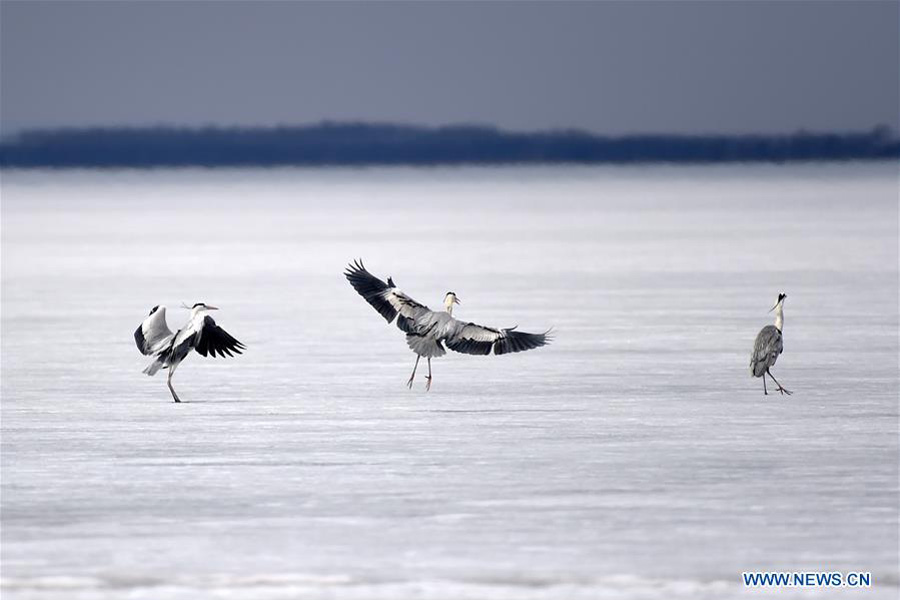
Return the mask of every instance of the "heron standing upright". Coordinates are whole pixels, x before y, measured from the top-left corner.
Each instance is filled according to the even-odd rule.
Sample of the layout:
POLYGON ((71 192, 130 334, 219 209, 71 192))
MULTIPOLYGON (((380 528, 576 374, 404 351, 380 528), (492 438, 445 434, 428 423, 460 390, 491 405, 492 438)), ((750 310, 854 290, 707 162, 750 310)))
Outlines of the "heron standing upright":
POLYGON ((191 320, 174 334, 169 329, 166 322, 166 307, 161 305, 153 307, 148 316, 136 330, 134 336, 137 347, 144 355, 153 356, 153 361, 142 372, 152 377, 161 369, 168 368, 167 384, 175 402, 181 402, 172 385, 172 378, 177 367, 193 349, 203 356, 233 356, 232 351, 240 355, 245 346, 216 324, 208 312, 219 308, 199 302, 191 306, 191 320))
POLYGON ((770 372, 770 368, 774 366, 783 349, 783 306, 786 294, 780 293, 775 305, 769 312, 775 311, 775 324, 763 327, 756 338, 750 362, 750 370, 753 377, 762 377, 764 384, 764 394, 767 394, 765 375, 769 376, 777 384, 777 389, 782 395, 786 394, 791 395, 792 393, 781 385, 770 372))
POLYGON ((496 329, 458 320, 452 317, 453 306, 461 303, 454 292, 447 292, 444 299, 444 311, 433 311, 409 297, 397 288, 389 276, 386 283, 369 273, 360 260, 350 264, 344 274, 356 291, 390 323, 397 317, 397 327, 405 332, 408 346, 417 356, 413 371, 407 383, 408 388, 412 387, 420 357, 426 357, 428 364, 426 390, 430 390, 432 380, 431 359, 445 355, 444 343, 451 350, 462 353, 477 355, 489 355, 492 351, 496 355, 525 351, 543 346, 550 342, 549 331, 539 334, 515 331, 516 327, 505 329, 496 329))

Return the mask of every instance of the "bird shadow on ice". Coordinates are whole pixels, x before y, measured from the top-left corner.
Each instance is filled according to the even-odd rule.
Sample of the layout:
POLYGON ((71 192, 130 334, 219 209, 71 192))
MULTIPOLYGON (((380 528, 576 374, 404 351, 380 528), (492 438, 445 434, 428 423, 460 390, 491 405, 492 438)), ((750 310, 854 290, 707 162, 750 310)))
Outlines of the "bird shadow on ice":
POLYGON ((173 404, 221 404, 244 403, 248 403, 252 402, 251 400, 237 399, 233 399, 231 400, 182 400, 178 403, 170 403, 173 404))
POLYGON ((571 412, 584 412, 584 409, 412 409, 408 412, 444 413, 548 413, 571 412))

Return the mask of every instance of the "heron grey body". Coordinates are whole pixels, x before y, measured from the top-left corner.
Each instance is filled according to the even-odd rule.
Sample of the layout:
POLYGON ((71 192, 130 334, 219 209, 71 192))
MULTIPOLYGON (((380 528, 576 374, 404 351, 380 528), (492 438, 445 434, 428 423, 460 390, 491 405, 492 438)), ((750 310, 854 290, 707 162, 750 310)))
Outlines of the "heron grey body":
POLYGON ((175 402, 181 402, 172 385, 172 378, 176 369, 193 349, 204 356, 233 356, 233 352, 241 355, 244 345, 218 326, 207 311, 217 309, 201 303, 193 305, 190 321, 182 328, 173 334, 166 324, 166 306, 155 306, 141 325, 136 329, 134 336, 137 347, 143 354, 154 357, 152 361, 142 372, 152 377, 161 369, 168 369, 167 384, 175 402))
POLYGON ((791 392, 781 386, 771 373, 770 368, 774 366, 783 351, 783 335, 782 331, 784 322, 783 305, 786 295, 780 293, 778 299, 772 310, 776 312, 775 324, 763 327, 756 338, 750 361, 750 372, 753 377, 763 377, 764 393, 768 394, 764 376, 768 375, 777 384, 779 393, 791 395, 791 392))
POLYGON ((357 292, 390 323, 396 318, 398 328, 405 333, 408 346, 417 356, 416 365, 408 383, 412 384, 419 358, 426 357, 429 365, 428 388, 431 382, 430 359, 445 355, 447 349, 462 353, 480 355, 494 354, 498 355, 528 350, 543 346, 550 342, 549 332, 537 334, 516 331, 517 328, 497 329, 459 320, 452 316, 453 304, 460 304, 454 292, 448 292, 445 298, 445 311, 435 311, 414 300, 395 286, 391 277, 385 283, 367 271, 360 260, 348 265, 345 276, 357 292))
POLYGON ((751 357, 750 369, 754 377, 762 377, 770 367, 774 366, 779 356, 783 351, 783 346, 782 333, 773 325, 767 325, 759 333, 755 341, 753 353, 751 357))

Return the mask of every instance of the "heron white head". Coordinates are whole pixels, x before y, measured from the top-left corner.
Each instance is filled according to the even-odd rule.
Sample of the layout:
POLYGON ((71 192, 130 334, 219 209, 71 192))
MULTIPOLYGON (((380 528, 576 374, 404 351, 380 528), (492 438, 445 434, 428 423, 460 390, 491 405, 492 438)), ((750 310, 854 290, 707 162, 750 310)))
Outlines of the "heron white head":
MULTIPOLYGON (((192 318, 201 313, 212 310, 219 310, 218 307, 207 305, 203 302, 199 302, 190 307, 192 314, 192 318)), ((188 308, 185 304, 184 308, 188 308)))
POLYGON ((459 300, 454 292, 450 291, 445 295, 444 304, 447 311, 449 313, 452 315, 453 305, 456 304, 461 304, 460 300, 459 300))
POLYGON ((775 304, 769 312, 775 311, 776 316, 775 321, 775 326, 779 331, 783 331, 783 305, 786 298, 786 294, 780 293, 775 304))

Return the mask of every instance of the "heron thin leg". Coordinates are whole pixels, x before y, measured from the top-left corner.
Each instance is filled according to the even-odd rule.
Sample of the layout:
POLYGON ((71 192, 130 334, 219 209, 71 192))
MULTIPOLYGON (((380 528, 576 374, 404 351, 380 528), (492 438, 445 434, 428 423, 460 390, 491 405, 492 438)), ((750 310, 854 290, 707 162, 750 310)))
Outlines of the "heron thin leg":
POLYGON ((408 388, 411 389, 413 384, 414 379, 419 361, 421 357, 418 354, 416 360, 414 367, 414 368, 410 377, 407 384, 408 388))
POLYGON ((426 387, 426 391, 430 391, 430 389, 432 381, 431 358, 432 357, 428 357, 427 359, 428 369, 428 374, 426 378, 427 380, 426 387))
POLYGON ((792 392, 783 387, 774 377, 767 368, 766 373, 771 377, 778 387, 778 391, 783 395, 785 394, 790 395, 793 393, 792 392))
POLYGON ((181 402, 173 387, 171 382, 174 372, 174 368, 170 367, 168 372, 167 379, 167 384, 170 391, 173 397, 175 403, 179 403, 181 402))
POLYGON ((768 395, 767 392, 766 384, 766 380, 765 376, 763 376, 764 390, 764 395, 768 395))

